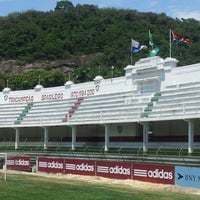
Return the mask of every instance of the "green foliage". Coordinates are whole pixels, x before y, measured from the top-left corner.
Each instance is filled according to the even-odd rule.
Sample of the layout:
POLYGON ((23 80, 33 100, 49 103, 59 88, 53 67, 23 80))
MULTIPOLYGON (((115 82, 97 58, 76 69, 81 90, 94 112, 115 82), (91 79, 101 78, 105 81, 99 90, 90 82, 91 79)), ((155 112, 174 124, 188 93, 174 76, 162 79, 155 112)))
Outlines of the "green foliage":
POLYGON ((73 4, 67 0, 61 0, 58 2, 57 3, 55 10, 61 10, 68 11, 72 9, 73 8, 73 4))
POLYGON ((41 84, 45 87, 50 87, 64 85, 65 79, 65 77, 63 73, 57 70, 53 70, 49 71, 41 69, 39 70, 32 70, 22 73, 18 75, 13 74, 9 76, 8 81, 9 79, 9 88, 10 86, 13 90, 28 89, 33 88, 39 83, 39 79, 40 79, 40 84, 41 84), (39 78, 40 76, 42 78, 39 78))
MULTIPOLYGON (((46 60, 67 59, 73 56, 78 56, 101 53, 101 55, 91 62, 84 66, 80 66, 75 70, 74 77, 77 82, 87 81, 93 79, 99 72, 99 66, 101 66, 101 73, 107 77, 111 76, 110 66, 115 66, 114 76, 120 75, 124 73, 123 68, 130 63, 130 43, 132 37, 144 44, 148 44, 149 39, 147 30, 151 29, 155 43, 160 49, 160 56, 165 57, 169 56, 169 30, 170 28, 191 39, 193 43, 190 47, 183 45, 173 45, 173 56, 180 60, 180 65, 190 64, 200 62, 200 22, 193 19, 182 20, 170 18, 164 14, 143 13, 133 10, 122 10, 110 8, 99 9, 98 7, 91 5, 79 5, 74 6, 71 2, 63 0, 57 3, 55 10, 47 12, 29 11, 24 13, 15 13, 11 14, 6 17, 0 17, 0 59, 16 59, 20 63, 30 63, 36 60, 46 60)), ((14 87, 23 89, 33 87, 33 83, 36 83, 37 78, 33 81, 28 81, 26 73, 15 77, 11 81, 14 87), (20 80, 24 83, 20 85, 20 80)), ((58 85, 58 81, 53 78, 45 78, 41 75, 42 78, 47 81, 43 85, 52 86, 58 85)), ((148 51, 144 51, 133 56, 133 61, 137 61, 140 58, 148 56, 148 51)), ((61 78, 65 75, 60 74, 61 78)))

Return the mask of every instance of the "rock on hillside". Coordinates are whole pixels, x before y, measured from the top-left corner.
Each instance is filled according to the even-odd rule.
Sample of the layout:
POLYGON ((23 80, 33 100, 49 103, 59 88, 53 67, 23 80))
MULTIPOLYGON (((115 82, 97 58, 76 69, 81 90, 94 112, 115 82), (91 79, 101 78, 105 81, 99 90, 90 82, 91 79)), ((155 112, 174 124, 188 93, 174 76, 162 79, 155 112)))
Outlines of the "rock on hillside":
POLYGON ((69 71, 73 71, 74 68, 77 67, 81 66, 86 65, 92 62, 99 54, 91 54, 89 55, 75 56, 67 59, 57 60, 52 61, 48 60, 40 60, 30 63, 25 63, 15 60, 4 60, 0 61, 0 69, 1 73, 9 74, 10 73, 19 74, 22 72, 34 69, 47 69, 45 70, 57 69, 63 72, 64 73, 68 73, 69 71))

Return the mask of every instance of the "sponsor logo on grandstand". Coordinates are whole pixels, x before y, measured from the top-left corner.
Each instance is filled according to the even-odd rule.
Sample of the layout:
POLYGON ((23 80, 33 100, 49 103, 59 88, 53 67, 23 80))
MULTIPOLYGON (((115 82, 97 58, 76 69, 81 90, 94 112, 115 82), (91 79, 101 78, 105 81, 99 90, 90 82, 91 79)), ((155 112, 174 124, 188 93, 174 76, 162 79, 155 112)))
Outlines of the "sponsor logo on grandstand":
POLYGON ((149 171, 147 170, 134 169, 133 172, 134 170, 134 176, 145 177, 157 178, 162 179, 169 179, 169 180, 173 179, 173 173, 171 172, 167 172, 162 169, 163 170, 155 169, 154 171, 150 170, 149 171))
POLYGON ((62 100, 64 98, 64 94, 62 93, 55 93, 51 94, 43 94, 41 97, 41 101, 47 101, 58 100, 62 100))
POLYGON ((66 161, 65 159, 65 173, 79 174, 84 175, 95 175, 95 161, 89 160, 76 160, 72 159, 74 160, 67 159, 66 161))
POLYGON ((184 176, 179 173, 177 173, 178 177, 178 180, 182 179, 184 176))
POLYGON ((7 163, 8 169, 14 170, 27 171, 31 171, 30 157, 29 159, 29 157, 11 157, 7 159, 7 163))
POLYGON ((109 167, 101 166, 97 166, 97 172, 100 173, 106 173, 115 174, 126 175, 130 175, 131 171, 129 168, 123 168, 122 166, 120 167, 121 166, 109 167))
POLYGON ((64 167, 63 163, 57 162, 59 161, 45 162, 41 161, 40 163, 39 161, 39 167, 42 168, 58 169, 63 169, 64 167))
POLYGON ((85 89, 74 91, 71 92, 71 96, 72 98, 76 98, 88 96, 92 96, 96 94, 94 93, 99 91, 99 87, 95 88, 97 87, 90 89, 85 89))
POLYGON ((141 164, 133 163, 133 167, 132 169, 133 175, 133 179, 144 181, 159 183, 170 184, 174 184, 174 167, 169 165, 163 165, 145 164, 141 164))
POLYGON ((200 168, 196 167, 186 167, 176 166, 175 169, 175 181, 176 185, 185 186, 189 187, 200 188, 200 168))
POLYGON ((7 101, 8 99, 8 95, 4 95, 4 100, 7 101))
POLYGON ((118 178, 122 179, 131 178, 131 163, 121 162, 115 162, 107 161, 109 162, 103 161, 97 161, 96 168, 96 174, 99 176, 101 176, 113 178, 118 178))
POLYGON ((76 171, 74 170, 81 171, 86 171, 91 172, 89 171, 94 171, 94 166, 92 165, 90 165, 82 163, 81 165, 71 164, 66 164, 66 169, 69 170, 73 170, 76 171))
POLYGON ((30 161, 29 160, 19 159, 20 160, 15 160, 15 165, 18 166, 29 166, 30 165, 30 161))
POLYGON ((100 88, 100 85, 96 85, 95 88, 96 91, 98 92, 100 88))
POLYGON ((34 100, 34 96, 30 96, 26 95, 28 96, 23 96, 13 97, 15 96, 8 97, 10 96, 6 97, 4 95, 4 100, 9 102, 10 103, 24 103, 33 102, 34 100))
POLYGON ((38 171, 50 173, 64 173, 64 159, 56 158, 51 158, 39 157, 38 160, 38 171))

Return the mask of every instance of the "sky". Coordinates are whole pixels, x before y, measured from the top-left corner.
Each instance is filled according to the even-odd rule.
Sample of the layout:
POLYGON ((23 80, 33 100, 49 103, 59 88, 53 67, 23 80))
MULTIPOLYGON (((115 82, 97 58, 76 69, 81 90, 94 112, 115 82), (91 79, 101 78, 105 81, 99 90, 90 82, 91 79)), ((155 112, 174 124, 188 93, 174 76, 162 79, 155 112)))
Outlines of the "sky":
MULTIPOLYGON (((122 8, 135 9, 139 11, 146 12, 166 13, 167 15, 176 18, 194 18, 200 21, 200 0, 70 0, 74 5, 78 4, 92 4, 97 5, 100 7, 109 7, 122 8)), ((21 12, 32 9, 44 11, 52 10, 55 8, 57 0, 0 0, 0 16, 5 16, 12 12, 21 12)))

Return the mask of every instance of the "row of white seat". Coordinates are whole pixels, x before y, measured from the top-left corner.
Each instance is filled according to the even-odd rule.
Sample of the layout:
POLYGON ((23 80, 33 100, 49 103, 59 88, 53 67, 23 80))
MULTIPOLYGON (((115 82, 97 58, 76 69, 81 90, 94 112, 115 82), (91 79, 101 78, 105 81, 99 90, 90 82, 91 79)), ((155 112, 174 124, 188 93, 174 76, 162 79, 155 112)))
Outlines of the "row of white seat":
POLYGON ((154 103, 154 105, 152 109, 153 110, 148 113, 148 118, 162 118, 180 116, 200 114, 200 86, 195 85, 197 86, 190 85, 192 86, 187 86, 185 89, 184 87, 180 88, 173 89, 168 90, 164 90, 161 92, 161 96, 159 98, 158 102, 154 103))
POLYGON ((65 117, 69 110, 74 104, 76 101, 76 99, 70 99, 68 100, 63 101, 47 102, 40 102, 34 103, 31 109, 26 115, 21 122, 22 125, 32 124, 51 123, 61 123, 65 117))
POLYGON ((193 91, 199 91, 200 89, 200 84, 193 84, 195 85, 185 86, 187 87, 182 86, 182 87, 166 88, 162 91, 162 94, 163 96, 169 94, 175 94, 193 91))
POLYGON ((1 104, 0 107, 0 125, 13 125, 19 116, 25 108, 28 105, 26 104, 1 104))
POLYGON ((142 113, 128 112, 110 112, 110 113, 102 115, 97 113, 92 115, 86 116, 85 115, 81 117, 72 118, 69 122, 79 124, 87 122, 89 125, 89 122, 94 122, 99 123, 101 121, 107 122, 110 121, 120 122, 127 121, 125 122, 137 120, 140 118, 141 114, 142 113))
MULTIPOLYGON (((67 113, 69 118, 69 110, 73 108, 71 107, 75 104, 74 103, 78 101, 77 99, 69 99, 71 100, 66 100, 58 103, 58 102, 48 104, 47 102, 40 102, 34 103, 33 107, 31 109, 24 118, 21 123, 22 124, 29 124, 54 123, 62 123, 64 118, 65 118, 67 113)), ((112 105, 114 101, 115 102, 119 104, 119 99, 118 99, 118 103, 115 98, 121 98, 120 101, 124 103, 125 98, 130 96, 131 92, 130 91, 128 92, 122 92, 111 94, 92 96, 94 97, 85 97, 83 103, 82 101, 83 108, 87 107, 88 105, 94 107, 88 107, 93 110, 97 107, 101 107, 101 109, 104 109, 100 106, 104 105, 105 101, 112 105)), ((83 109, 82 111, 80 106, 79 109, 75 112, 83 112, 83 109)), ((135 109, 137 109, 136 106, 135 109)))
POLYGON ((140 118, 141 114, 146 106, 150 101, 152 95, 150 94, 146 96, 143 95, 139 96, 138 95, 134 98, 134 94, 129 91, 130 92, 123 93, 123 95, 119 94, 114 96, 111 94, 105 98, 99 100, 95 97, 90 97, 86 98, 79 108, 75 113, 70 120, 71 123, 83 123, 88 122, 88 123, 92 122, 107 121, 121 121, 126 120, 128 121, 140 118), (128 99, 132 100, 128 102, 125 101, 128 99))

